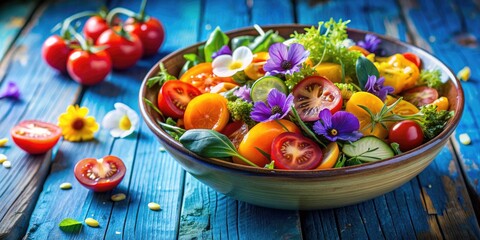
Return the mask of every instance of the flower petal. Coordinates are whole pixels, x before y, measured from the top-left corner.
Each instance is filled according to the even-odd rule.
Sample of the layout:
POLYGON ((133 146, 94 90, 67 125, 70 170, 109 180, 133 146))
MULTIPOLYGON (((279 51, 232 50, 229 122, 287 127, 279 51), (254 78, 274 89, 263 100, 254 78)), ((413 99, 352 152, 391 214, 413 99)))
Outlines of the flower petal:
POLYGON ((325 108, 324 109, 320 111, 319 115, 320 119, 320 121, 322 121, 325 128, 327 129, 331 129, 332 127, 332 115, 329 109, 325 108))
POLYGON ((270 56, 269 60, 273 61, 274 63, 281 64, 285 59, 286 61, 288 57, 288 53, 287 46, 282 43, 276 43, 272 45, 271 45, 269 49, 269 56, 270 56))
POLYGON ((342 133, 350 133, 358 130, 360 126, 359 121, 353 114, 345 111, 337 111, 332 117, 333 128, 337 130, 339 134, 342 133))
POLYGON ((236 69, 239 71, 243 70, 252 62, 253 58, 253 54, 251 50, 247 47, 246 46, 242 46, 238 48, 233 52, 232 59, 233 62, 239 61, 242 63, 242 67, 236 69))
POLYGON ((271 116, 271 108, 270 108, 263 102, 256 102, 250 114, 251 119, 255 121, 260 122, 268 121, 270 116, 271 116))
POLYGON ((270 107, 277 106, 282 107, 284 102, 285 102, 286 97, 284 93, 280 92, 278 89, 274 88, 272 89, 271 89, 267 96, 267 102, 270 107))
POLYGON ((293 43, 290 47, 288 51, 288 56, 287 60, 291 63, 292 67, 296 66, 304 62, 308 56, 308 53, 306 56, 306 52, 305 49, 303 45, 297 43, 293 43))
POLYGON ((212 63, 212 67, 213 69, 218 68, 228 68, 228 67, 231 63, 233 61, 232 56, 228 55, 221 55, 214 59, 212 63))

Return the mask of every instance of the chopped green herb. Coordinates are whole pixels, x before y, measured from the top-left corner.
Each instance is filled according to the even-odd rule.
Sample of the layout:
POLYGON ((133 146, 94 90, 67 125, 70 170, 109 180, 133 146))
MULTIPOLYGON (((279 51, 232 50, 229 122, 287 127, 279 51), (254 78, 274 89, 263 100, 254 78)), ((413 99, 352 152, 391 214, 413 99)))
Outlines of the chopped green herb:
POLYGON ((82 226, 82 222, 80 222, 74 219, 70 218, 64 218, 59 224, 59 228, 63 231, 69 233, 77 233, 81 230, 82 226))

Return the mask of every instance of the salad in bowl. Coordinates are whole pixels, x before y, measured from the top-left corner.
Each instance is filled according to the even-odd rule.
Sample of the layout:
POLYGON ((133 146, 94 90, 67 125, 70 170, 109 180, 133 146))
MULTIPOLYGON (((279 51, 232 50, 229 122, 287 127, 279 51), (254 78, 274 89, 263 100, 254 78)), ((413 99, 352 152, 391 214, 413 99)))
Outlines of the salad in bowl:
POLYGON ((386 37, 347 28, 348 21, 331 20, 315 26, 288 26, 256 27, 225 33, 218 28, 213 31, 207 41, 173 53, 163 59, 147 74, 140 92, 140 107, 146 122, 168 151, 192 175, 218 191, 241 200, 264 206, 289 209, 310 209, 336 207, 358 202, 377 196, 395 188, 417 175, 431 162, 446 142, 457 124, 463 108, 463 94, 458 81, 448 68, 428 53, 418 48, 386 37))

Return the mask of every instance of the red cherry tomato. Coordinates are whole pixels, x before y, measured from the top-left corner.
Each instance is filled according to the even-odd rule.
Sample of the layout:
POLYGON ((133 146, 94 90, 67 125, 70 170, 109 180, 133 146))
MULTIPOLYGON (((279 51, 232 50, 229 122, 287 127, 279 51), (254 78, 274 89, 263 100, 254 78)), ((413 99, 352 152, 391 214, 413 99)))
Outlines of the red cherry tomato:
POLYGON ((165 35, 164 27, 159 20, 153 17, 149 17, 147 21, 141 22, 132 18, 127 19, 125 27, 125 30, 129 32, 137 35, 141 40, 143 48, 143 55, 148 56, 156 54, 158 50, 164 41, 165 35))
POLYGON ((436 100, 437 100, 439 95, 437 90, 436 89, 425 86, 420 86, 418 87, 412 88, 402 92, 401 95, 403 96, 403 100, 405 100, 409 102, 418 107, 419 107, 432 103, 436 100))
POLYGON ((201 94, 201 92, 191 84, 176 80, 171 80, 164 83, 159 92, 158 97, 158 107, 161 112, 167 116, 175 118, 182 118, 185 112, 188 103, 195 97, 201 94))
POLYGON ((74 50, 70 55, 67 62, 67 70, 70 76, 76 81, 82 84, 87 85, 93 85, 98 83, 104 80, 106 76, 110 73, 112 64, 108 53, 104 50, 93 53, 88 51, 80 50, 74 50))
POLYGON ((316 168, 319 165, 323 158, 323 154, 321 148, 312 140, 298 133, 286 132, 279 135, 273 140, 271 150, 271 157, 275 162, 275 167, 279 169, 300 170, 308 170, 316 168))
POLYGON ((409 52, 405 52, 407 53, 403 53, 403 56, 408 60, 412 62, 419 68, 420 68, 421 64, 421 60, 416 54, 409 52))
POLYGON ((292 91, 294 98, 294 105, 303 121, 315 121, 319 119, 319 112, 325 108, 328 108, 332 114, 340 110, 343 102, 340 91, 334 84, 324 77, 318 76, 312 76, 304 79, 297 84, 292 91))
POLYGON ((89 18, 85 23, 83 30, 85 37, 90 39, 94 42, 96 42, 99 36, 105 31, 109 29, 109 26, 106 20, 100 16, 96 15, 89 18))
POLYGON ((44 60, 48 65, 57 70, 63 73, 66 72, 67 59, 72 50, 69 46, 66 40, 61 37, 57 35, 53 35, 48 38, 44 41, 42 48, 42 56, 44 60))
POLYGON ((61 135, 61 129, 56 125, 49 123, 39 121, 35 120, 27 120, 21 122, 17 125, 11 130, 11 136, 16 145, 28 153, 33 154, 41 154, 46 152, 53 148, 58 141, 61 135))
POLYGON ((134 34, 130 34, 129 39, 123 36, 122 36, 112 29, 108 29, 102 33, 96 41, 96 45, 103 46, 107 46, 106 50, 109 54, 111 58, 113 68, 119 70, 126 69, 135 65, 137 61, 141 58, 143 52, 141 40, 134 34))
POLYGON ((75 166, 74 170, 74 174, 76 178, 83 186, 96 192, 103 192, 111 190, 117 186, 122 180, 125 175, 126 168, 122 160, 118 157, 109 155, 99 159, 93 158, 87 158, 79 161, 75 166))
POLYGON ((419 146, 423 143, 424 137, 423 132, 419 124, 414 121, 410 120, 404 120, 393 125, 389 131, 389 141, 398 143, 400 150, 404 152, 412 149, 419 146))

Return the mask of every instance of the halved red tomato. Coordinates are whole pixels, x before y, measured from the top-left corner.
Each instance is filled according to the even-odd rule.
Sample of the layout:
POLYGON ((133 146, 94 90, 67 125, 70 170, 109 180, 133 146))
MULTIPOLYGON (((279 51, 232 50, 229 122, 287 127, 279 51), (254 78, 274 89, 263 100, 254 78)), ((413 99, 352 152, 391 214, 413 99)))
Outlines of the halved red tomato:
POLYGON ((413 104, 418 107, 419 107, 432 103, 436 100, 437 100, 439 95, 436 89, 430 87, 424 86, 420 86, 418 87, 412 88, 402 92, 401 95, 402 95, 404 100, 409 102, 413 104))
POLYGON ((304 79, 295 86, 292 92, 294 99, 294 105, 303 121, 315 121, 319 119, 319 112, 325 108, 329 109, 332 114, 340 110, 342 106, 343 101, 340 90, 329 80, 321 76, 312 76, 304 79))
POLYGON ((213 74, 213 70, 212 65, 209 61, 205 63, 201 63, 192 67, 183 74, 179 79, 183 82, 189 83, 198 89, 203 93, 210 92, 211 88, 222 82, 236 83, 231 77, 219 77, 213 74))
POLYGON ((28 153, 33 154, 41 154, 46 152, 53 148, 58 141, 61 136, 61 129, 56 125, 50 123, 34 120, 26 120, 19 123, 19 124, 12 128, 11 132, 11 136, 16 145, 28 153))
POLYGON ((125 165, 121 159, 115 156, 110 155, 99 159, 93 158, 87 158, 79 161, 75 166, 74 170, 74 174, 76 178, 83 186, 96 192, 103 192, 111 190, 117 186, 122 180, 125 175, 126 169, 125 165))
POLYGON ((273 140, 271 150, 271 157, 275 162, 275 167, 279 169, 300 170, 308 170, 316 168, 319 165, 323 158, 323 154, 320 146, 310 139, 298 133, 286 132, 279 135, 273 140))
POLYGON ((158 107, 160 111, 164 114, 169 117, 176 118, 182 118, 184 114, 186 108, 189 102, 195 97, 201 94, 199 90, 192 85, 188 83, 176 80, 172 80, 164 83, 159 92, 158 97, 158 107))

